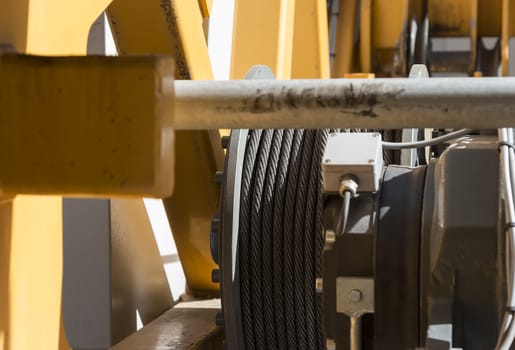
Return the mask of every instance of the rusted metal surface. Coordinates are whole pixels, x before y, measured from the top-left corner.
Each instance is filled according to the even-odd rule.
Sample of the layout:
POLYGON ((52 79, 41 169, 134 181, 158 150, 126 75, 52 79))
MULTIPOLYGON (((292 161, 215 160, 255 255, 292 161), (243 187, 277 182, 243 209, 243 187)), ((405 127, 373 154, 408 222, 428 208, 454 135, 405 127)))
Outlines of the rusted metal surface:
POLYGON ((208 300, 201 302, 189 302, 181 303, 166 312, 148 325, 111 348, 112 350, 209 350, 222 349, 222 345, 223 333, 221 328, 215 325, 215 314, 220 311, 220 307, 219 303, 208 300))
POLYGON ((422 81, 392 79, 350 79, 271 81, 218 81, 176 82, 176 113, 175 128, 180 129, 238 128, 387 128, 418 128, 431 127, 456 128, 461 127, 480 128, 515 127, 515 78, 435 78, 422 81))

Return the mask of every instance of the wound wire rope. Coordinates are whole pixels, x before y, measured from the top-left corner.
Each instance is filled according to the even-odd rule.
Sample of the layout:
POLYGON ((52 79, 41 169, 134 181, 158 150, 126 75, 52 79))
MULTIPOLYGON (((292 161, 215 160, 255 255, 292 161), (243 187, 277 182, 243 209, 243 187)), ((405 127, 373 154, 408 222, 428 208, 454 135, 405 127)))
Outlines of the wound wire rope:
POLYGON ((247 350, 276 349, 325 349, 323 326, 322 300, 315 290, 315 279, 322 274, 323 224, 323 204, 321 170, 320 166, 329 130, 299 130, 251 130, 247 139, 242 177, 240 208, 239 253, 241 309, 245 345, 247 350))

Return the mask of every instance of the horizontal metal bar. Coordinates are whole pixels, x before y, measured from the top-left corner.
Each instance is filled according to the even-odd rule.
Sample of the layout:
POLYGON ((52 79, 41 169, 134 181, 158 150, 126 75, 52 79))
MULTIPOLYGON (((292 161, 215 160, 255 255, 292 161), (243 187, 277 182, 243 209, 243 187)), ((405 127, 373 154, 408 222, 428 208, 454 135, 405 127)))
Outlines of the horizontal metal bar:
POLYGON ((438 127, 443 128, 482 128, 515 127, 515 78, 441 78, 419 79, 392 78, 384 79, 285 80, 193 81, 175 81, 175 129, 260 128, 369 128, 373 129, 438 127))

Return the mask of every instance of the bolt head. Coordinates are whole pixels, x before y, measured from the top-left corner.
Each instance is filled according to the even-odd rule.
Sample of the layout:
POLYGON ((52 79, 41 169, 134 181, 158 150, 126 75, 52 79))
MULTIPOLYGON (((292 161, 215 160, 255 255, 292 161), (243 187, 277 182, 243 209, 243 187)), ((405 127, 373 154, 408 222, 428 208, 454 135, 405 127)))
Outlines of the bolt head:
POLYGON ((326 349, 329 350, 335 350, 336 348, 336 344, 334 340, 335 339, 329 338, 327 338, 326 341, 326 349))
POLYGON ((323 291, 323 279, 321 278, 316 278, 315 283, 315 288, 317 293, 322 293, 323 291))
POLYGON ((325 239, 324 246, 324 250, 331 250, 333 247, 335 243, 336 239, 336 233, 332 230, 326 230, 325 233, 325 239))
POLYGON ((362 294, 360 290, 356 289, 354 289, 350 291, 348 295, 350 301, 354 303, 360 302, 362 298, 362 294))

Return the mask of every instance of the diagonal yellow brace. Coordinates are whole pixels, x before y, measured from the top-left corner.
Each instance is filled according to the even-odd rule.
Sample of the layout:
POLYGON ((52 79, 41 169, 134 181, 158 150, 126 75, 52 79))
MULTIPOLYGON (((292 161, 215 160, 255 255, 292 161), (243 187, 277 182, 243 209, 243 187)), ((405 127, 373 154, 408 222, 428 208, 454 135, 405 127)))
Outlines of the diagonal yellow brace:
MULTIPOLYGON (((209 235, 211 218, 218 209, 219 190, 212 178, 223 162, 223 153, 219 143, 218 131, 176 131, 175 188, 173 196, 164 200, 165 206, 186 278, 189 290, 194 295, 211 295, 217 293, 218 285, 211 282, 211 271, 215 266, 210 256, 209 243, 209 235)), ((202 26, 203 18, 198 2, 190 0, 144 0, 116 0, 108 7, 108 14, 117 46, 120 54, 141 54, 158 53, 176 55, 176 78, 209 80, 213 78, 206 42, 202 26)))
POLYGON ((116 57, 74 57, 56 58, 10 55, 0 57, 0 74, 2 81, 0 88, 0 103, 3 107, 0 116, 0 164, 8 165, 0 168, 0 196, 20 194, 122 195, 134 195, 163 197, 171 194, 173 170, 173 60, 165 57, 120 58, 116 57))

